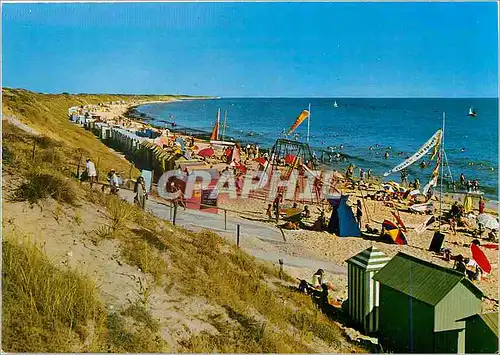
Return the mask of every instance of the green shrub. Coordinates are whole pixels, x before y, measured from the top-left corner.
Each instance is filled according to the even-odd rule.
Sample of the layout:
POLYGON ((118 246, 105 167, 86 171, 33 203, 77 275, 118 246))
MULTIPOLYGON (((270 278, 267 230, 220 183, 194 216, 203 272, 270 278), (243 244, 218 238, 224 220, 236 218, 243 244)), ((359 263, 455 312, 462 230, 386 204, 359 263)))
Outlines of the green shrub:
POLYGON ((71 204, 75 204, 77 197, 75 187, 69 179, 55 173, 39 172, 34 172, 29 174, 26 181, 16 188, 13 195, 13 199, 16 201, 27 201, 32 204, 36 203, 40 200, 46 198, 51 197, 57 201, 71 204))

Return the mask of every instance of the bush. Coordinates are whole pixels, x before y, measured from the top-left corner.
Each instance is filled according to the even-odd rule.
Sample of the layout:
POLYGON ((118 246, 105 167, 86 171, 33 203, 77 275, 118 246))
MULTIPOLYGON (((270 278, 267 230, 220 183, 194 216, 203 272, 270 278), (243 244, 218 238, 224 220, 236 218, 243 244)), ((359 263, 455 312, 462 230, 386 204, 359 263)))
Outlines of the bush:
POLYGON ((27 201, 33 204, 44 198, 51 197, 57 201, 71 204, 75 204, 77 199, 76 194, 76 190, 68 178, 55 174, 40 172, 35 172, 28 174, 27 181, 23 183, 14 190, 13 200, 18 201, 27 201))

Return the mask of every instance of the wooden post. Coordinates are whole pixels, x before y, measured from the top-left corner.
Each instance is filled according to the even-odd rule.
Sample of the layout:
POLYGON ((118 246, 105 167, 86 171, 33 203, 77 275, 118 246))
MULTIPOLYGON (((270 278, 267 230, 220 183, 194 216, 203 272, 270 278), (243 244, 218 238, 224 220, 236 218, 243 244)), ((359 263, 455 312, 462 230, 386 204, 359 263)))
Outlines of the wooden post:
POLYGON ((240 237, 240 226, 238 223, 237 228, 237 247, 239 247, 240 237))
POLYGON ((283 259, 280 258, 279 261, 280 268, 279 271, 279 278, 282 279, 283 271, 283 263, 284 265, 283 259))
POLYGON ((80 177, 80 167, 81 161, 83 154, 82 152, 80 155, 80 156, 77 167, 77 171, 76 176, 77 174, 77 179, 81 178, 80 177))
POLYGON ((32 156, 32 160, 36 159, 35 158, 36 142, 37 141, 33 140, 32 156))
POLYGON ((177 207, 177 203, 174 203, 173 219, 173 223, 174 227, 176 225, 176 221, 177 207))
POLYGON ((227 230, 227 210, 224 210, 224 222, 225 230, 227 230))
POLYGON ((284 232, 282 228, 278 227, 282 235, 284 242, 286 242, 286 238, 284 232))

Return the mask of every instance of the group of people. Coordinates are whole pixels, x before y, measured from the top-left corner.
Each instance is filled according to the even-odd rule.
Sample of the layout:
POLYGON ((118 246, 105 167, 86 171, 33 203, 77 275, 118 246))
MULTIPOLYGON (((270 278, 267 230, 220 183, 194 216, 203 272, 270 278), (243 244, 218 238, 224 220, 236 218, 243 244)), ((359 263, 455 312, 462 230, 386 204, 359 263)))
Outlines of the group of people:
MULTIPOLYGON (((134 187, 134 203, 137 204, 140 208, 145 209, 145 202, 147 199, 148 195, 144 178, 141 176, 139 176, 136 181, 134 187)), ((80 178, 82 182, 88 180, 92 189, 94 184, 98 183, 98 173, 94 163, 89 157, 86 161, 86 167, 80 178)), ((123 183, 123 181, 119 173, 117 173, 115 169, 110 169, 107 175, 107 180, 111 195, 118 195, 120 187, 123 183)), ((100 191, 105 192, 106 185, 103 184, 100 191)))
POLYGON ((474 179, 475 180, 466 180, 465 175, 462 173, 461 172, 460 178, 460 182, 461 186, 467 190, 467 192, 471 193, 472 192, 479 192, 479 184, 478 180, 474 179))

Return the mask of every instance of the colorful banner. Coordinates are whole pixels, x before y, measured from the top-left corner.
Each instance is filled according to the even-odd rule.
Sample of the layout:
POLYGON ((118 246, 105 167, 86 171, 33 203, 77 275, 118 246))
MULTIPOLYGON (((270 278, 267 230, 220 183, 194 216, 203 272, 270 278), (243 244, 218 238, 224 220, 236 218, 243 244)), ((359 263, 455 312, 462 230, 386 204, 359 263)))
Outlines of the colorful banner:
POLYGON ((416 153, 406 160, 389 171, 383 174, 386 176, 399 171, 406 168, 414 163, 420 159, 434 146, 440 142, 441 136, 441 130, 438 130, 416 153))
POLYGON ((309 117, 309 111, 307 110, 303 110, 297 118, 296 120, 287 133, 288 135, 294 132, 294 131, 305 119, 309 117))

